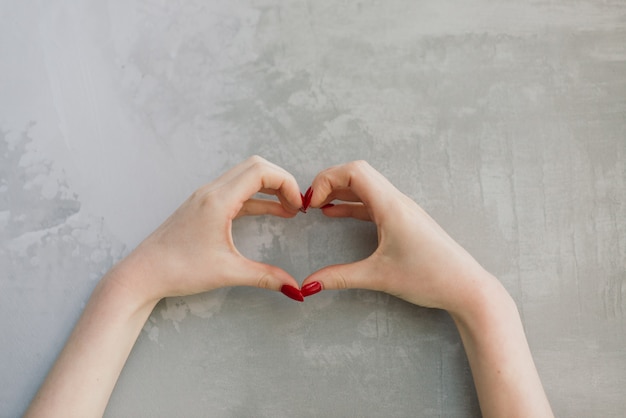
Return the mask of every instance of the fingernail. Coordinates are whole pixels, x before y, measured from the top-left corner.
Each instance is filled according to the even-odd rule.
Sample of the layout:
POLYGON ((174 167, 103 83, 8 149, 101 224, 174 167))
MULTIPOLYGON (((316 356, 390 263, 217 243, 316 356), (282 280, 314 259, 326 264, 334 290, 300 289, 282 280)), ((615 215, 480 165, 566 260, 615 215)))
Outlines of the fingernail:
POLYGON ((322 206, 321 209, 329 208, 335 206, 333 203, 329 203, 327 204, 322 206))
POLYGON ((313 191, 312 187, 309 187, 305 193, 304 198, 304 206, 305 212, 309 206, 313 195, 313 191))
POLYGON ((281 287, 280 291, 285 295, 290 298, 297 301, 302 302, 304 301, 304 298, 300 290, 292 286, 286 284, 281 287))
POLYGON ((321 291, 322 290, 322 286, 320 282, 315 281, 308 284, 302 287, 301 292, 302 296, 305 297, 315 294, 321 291))

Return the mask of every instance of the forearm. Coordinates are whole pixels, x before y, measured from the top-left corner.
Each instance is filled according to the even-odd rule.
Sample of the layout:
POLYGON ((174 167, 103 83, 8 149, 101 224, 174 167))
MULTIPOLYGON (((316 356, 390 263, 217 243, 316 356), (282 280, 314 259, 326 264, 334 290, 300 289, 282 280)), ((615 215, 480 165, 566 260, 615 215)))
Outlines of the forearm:
POLYGON ((460 333, 471 368, 483 416, 488 417, 553 417, 552 413, 531 355, 517 308, 511 297, 496 279, 487 274, 484 283, 476 293, 468 297, 468 302, 464 311, 451 313, 460 333))
POLYGON ((25 417, 91 417, 102 416, 119 375, 141 330, 157 301, 143 301, 121 284, 125 275, 131 274, 128 268, 114 268, 97 285, 84 311, 61 353, 26 413, 25 417))

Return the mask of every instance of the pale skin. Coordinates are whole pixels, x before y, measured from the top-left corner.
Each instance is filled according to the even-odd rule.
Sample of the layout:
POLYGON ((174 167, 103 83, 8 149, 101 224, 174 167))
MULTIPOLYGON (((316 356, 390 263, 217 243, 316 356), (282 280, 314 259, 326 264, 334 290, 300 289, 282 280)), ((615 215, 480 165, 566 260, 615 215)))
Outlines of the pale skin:
POLYGON ((399 191, 384 177, 364 161, 330 168, 320 173, 311 184, 314 191, 311 207, 320 207, 336 198, 343 203, 324 209, 324 215, 332 217, 349 217, 375 222, 378 233, 378 247, 370 257, 355 263, 326 267, 305 279, 303 287, 314 281, 321 282, 324 289, 363 288, 385 292, 420 306, 443 309, 449 312, 459 330, 472 371, 483 417, 553 417, 552 412, 531 355, 516 305, 504 287, 458 244, 417 204, 399 191))
MULTIPOLYGON (((240 216, 269 215, 291 218, 297 214, 302 202, 297 182, 289 173, 259 157, 251 157, 197 191, 153 233, 100 280, 69 339, 27 411, 24 417, 101 417, 119 375, 145 322, 159 300, 166 297, 196 294, 227 286, 252 286, 279 291, 285 285, 298 289, 299 283, 281 268, 245 259, 233 245, 231 229, 232 221, 240 216), (279 201, 250 198, 258 192, 275 195, 279 201)), ((532 358, 515 304, 500 282, 485 270, 462 248, 418 205, 400 192, 366 162, 354 162, 324 170, 314 179, 311 207, 319 208, 334 200, 336 205, 321 209, 328 217, 351 217, 375 223, 378 229, 379 246, 369 258, 354 263, 327 267, 310 275, 301 285, 325 289, 361 288, 382 291, 422 306, 447 310, 458 328, 471 366, 482 412, 485 417, 553 417, 532 358)))

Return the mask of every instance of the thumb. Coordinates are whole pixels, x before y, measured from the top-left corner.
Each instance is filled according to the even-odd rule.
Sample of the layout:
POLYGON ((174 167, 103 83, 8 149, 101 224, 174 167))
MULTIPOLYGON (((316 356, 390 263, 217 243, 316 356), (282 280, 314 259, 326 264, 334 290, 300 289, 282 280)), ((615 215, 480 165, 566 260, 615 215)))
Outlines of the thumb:
POLYGON ((308 296, 320 290, 336 290, 356 288, 377 290, 375 287, 375 275, 369 258, 353 263, 332 265, 323 268, 311 274, 303 281, 302 285, 303 295, 308 296), (306 289, 317 289, 319 290, 309 293, 306 289), (318 282, 322 287, 313 285, 318 282))
POLYGON ((242 256, 239 261, 231 265, 237 266, 233 272, 230 286, 251 286, 276 291, 280 291, 283 285, 288 285, 299 289, 299 283, 288 273, 284 270, 276 266, 250 260, 242 256))

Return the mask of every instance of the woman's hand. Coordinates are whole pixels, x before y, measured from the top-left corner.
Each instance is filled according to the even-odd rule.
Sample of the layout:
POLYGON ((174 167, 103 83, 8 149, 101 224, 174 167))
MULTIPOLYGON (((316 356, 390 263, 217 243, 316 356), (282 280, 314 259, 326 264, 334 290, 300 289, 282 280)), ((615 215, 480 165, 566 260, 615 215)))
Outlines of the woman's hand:
POLYGON ((284 284, 297 288, 298 284, 294 278, 280 268, 249 260, 240 254, 233 243, 231 227, 234 219, 242 216, 267 214, 288 218, 296 216, 302 203, 299 187, 294 177, 283 169, 257 156, 253 156, 233 168, 214 181, 197 190, 156 230, 137 247, 118 268, 124 269, 127 265, 143 273, 132 275, 132 279, 122 275, 127 282, 122 284, 149 300, 156 300, 169 296, 189 295, 227 286, 253 286, 279 291, 284 284), (251 198, 257 192, 275 195, 279 201, 251 198))
POLYGON ((418 205, 399 191, 384 177, 363 160, 327 169, 318 174, 312 183, 313 195, 311 207, 322 207, 325 215, 331 217, 349 217, 374 222, 378 230, 378 247, 372 255, 360 262, 326 267, 310 275, 303 283, 303 290, 310 284, 319 281, 324 289, 363 288, 382 291, 422 306, 440 308, 453 312, 464 308, 469 294, 474 293, 486 282, 495 280, 418 205), (336 199, 342 202, 329 207, 325 205, 336 199))
POLYGON ((233 243, 231 231, 232 220, 240 216, 268 214, 284 217, 295 217, 302 203, 299 189, 294 178, 284 170, 258 157, 251 157, 226 173, 215 181, 199 189, 168 219, 127 257, 106 274, 98 284, 65 346, 24 416, 29 417, 95 417, 102 416, 113 388, 142 327, 159 299, 168 296, 195 294, 225 286, 250 285, 274 290, 282 289, 285 294, 302 298, 295 280, 286 272, 278 268, 246 259, 238 252, 233 243), (256 192, 276 195, 279 201, 251 199, 256 192))
POLYGON ((378 230, 378 247, 371 256, 359 262, 326 267, 314 273, 304 281, 302 291, 305 297, 322 289, 364 288, 383 291, 419 305, 447 310, 456 323, 471 366, 482 412, 484 417, 552 417, 552 412, 534 364, 515 303, 499 281, 487 272, 422 209, 388 182, 384 177, 365 162, 354 162, 324 170, 314 179, 311 207, 323 207, 325 215, 333 217, 350 217, 374 222, 378 230), (333 206, 327 206, 334 198, 343 202, 333 206))

